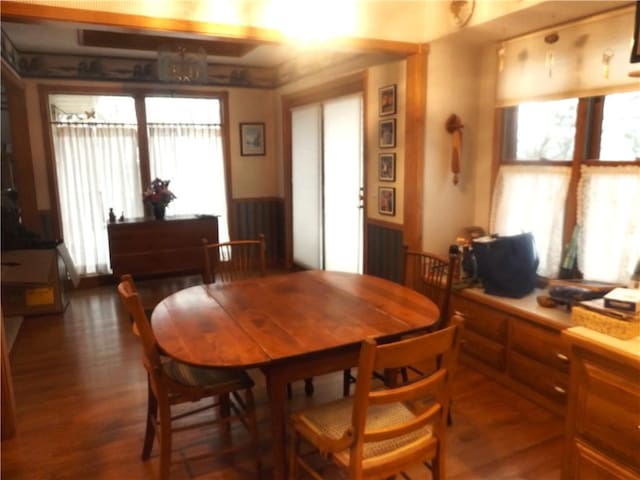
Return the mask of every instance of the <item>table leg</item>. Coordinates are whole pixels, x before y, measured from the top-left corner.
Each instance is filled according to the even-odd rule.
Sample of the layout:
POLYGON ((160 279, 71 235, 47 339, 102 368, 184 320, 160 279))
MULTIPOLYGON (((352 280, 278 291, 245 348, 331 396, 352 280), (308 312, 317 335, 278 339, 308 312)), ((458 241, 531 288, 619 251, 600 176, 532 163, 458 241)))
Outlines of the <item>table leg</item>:
POLYGON ((284 480, 286 472, 286 438, 285 411, 286 391, 287 381, 281 376, 271 370, 265 372, 266 376, 267 391, 269 399, 271 418, 271 427, 273 463, 273 478, 276 480, 284 480))

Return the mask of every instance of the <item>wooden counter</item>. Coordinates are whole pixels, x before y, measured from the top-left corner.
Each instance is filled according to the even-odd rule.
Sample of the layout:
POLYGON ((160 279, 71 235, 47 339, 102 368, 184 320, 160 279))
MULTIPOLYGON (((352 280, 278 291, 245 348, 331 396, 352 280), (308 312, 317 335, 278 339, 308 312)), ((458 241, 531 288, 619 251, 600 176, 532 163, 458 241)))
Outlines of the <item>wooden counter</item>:
POLYGON ((536 296, 543 294, 544 290, 536 290, 531 294, 519 299, 489 295, 476 287, 455 292, 452 298, 453 309, 465 314, 465 330, 460 357, 461 361, 558 414, 564 415, 566 411, 569 367, 568 350, 560 335, 562 331, 572 325, 570 313, 561 307, 547 308, 537 305, 536 296))
POLYGON ((136 277, 198 273, 202 272, 204 259, 203 261, 202 239, 206 238, 210 243, 218 242, 218 225, 216 216, 174 216, 159 220, 145 218, 133 219, 107 225, 111 266, 114 275, 118 278, 123 274, 129 273, 136 277))
POLYGON ((619 479, 640 480, 640 336, 627 340, 622 340, 582 327, 573 327, 564 331, 562 335, 570 346, 571 376, 566 424, 565 461, 562 480, 580 478, 619 479))

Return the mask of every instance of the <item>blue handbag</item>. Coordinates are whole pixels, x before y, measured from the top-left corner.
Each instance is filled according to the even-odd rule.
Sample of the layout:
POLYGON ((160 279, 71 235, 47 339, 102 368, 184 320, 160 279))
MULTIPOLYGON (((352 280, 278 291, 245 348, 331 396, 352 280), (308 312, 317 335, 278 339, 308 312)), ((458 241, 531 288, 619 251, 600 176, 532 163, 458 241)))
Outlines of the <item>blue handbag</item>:
POLYGON ((530 293, 535 289, 537 277, 536 273, 539 261, 534 242, 534 237, 530 232, 509 236, 498 236, 487 241, 474 240, 472 245, 477 265, 478 273, 487 294, 516 298, 522 297, 530 293))

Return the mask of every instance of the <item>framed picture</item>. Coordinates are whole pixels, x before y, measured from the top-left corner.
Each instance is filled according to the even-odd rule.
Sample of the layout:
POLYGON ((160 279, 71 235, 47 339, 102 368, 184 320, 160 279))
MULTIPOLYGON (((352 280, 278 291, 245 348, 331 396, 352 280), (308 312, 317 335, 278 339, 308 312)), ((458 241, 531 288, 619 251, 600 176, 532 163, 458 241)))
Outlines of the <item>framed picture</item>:
POLYGON ((265 123, 240 123, 240 131, 241 153, 242 156, 258 156, 265 155, 265 123))
POLYGON ((395 216, 395 188, 389 187, 379 187, 378 192, 378 199, 379 213, 384 215, 395 216))
POLYGON ((396 113, 396 85, 395 84, 386 86, 379 89, 379 116, 391 115, 396 113))
POLYGON ((396 123, 395 119, 389 119, 385 120, 381 120, 379 123, 379 148, 388 148, 395 147, 396 139, 396 123))
POLYGON ((395 181, 395 153, 384 153, 379 155, 379 180, 384 181, 395 181))

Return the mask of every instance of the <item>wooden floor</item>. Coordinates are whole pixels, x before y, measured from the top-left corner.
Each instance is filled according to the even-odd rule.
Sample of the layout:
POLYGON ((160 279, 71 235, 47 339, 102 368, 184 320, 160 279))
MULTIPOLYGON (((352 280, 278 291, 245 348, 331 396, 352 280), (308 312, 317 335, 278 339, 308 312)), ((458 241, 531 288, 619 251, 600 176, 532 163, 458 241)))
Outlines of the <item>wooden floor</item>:
MULTIPOLYGON (((63 479, 154 479, 158 470, 157 449, 146 464, 140 461, 146 403, 146 377, 137 340, 131 332, 129 320, 121 310, 115 287, 103 287, 74 293, 64 315, 25 318, 10 355, 17 409, 17 436, 2 443, 1 474, 3 480, 63 479)), ((561 419, 469 368, 461 367, 456 378, 453 408, 453 424, 448 431, 447 478, 459 480, 468 479, 559 479, 561 467, 563 424, 561 419)), ((172 479, 256 479, 254 459, 237 455, 230 459, 176 465, 172 471, 172 479)), ((326 401, 341 395, 341 373, 315 378, 316 393, 309 399, 304 396, 302 383, 294 385, 294 397, 288 406, 292 411, 309 403, 326 401)), ((258 371, 251 371, 255 380, 263 459, 262 478, 270 478, 269 417, 263 379, 258 371)), ((428 470, 417 466, 410 475, 415 479, 430 478, 428 470)))

